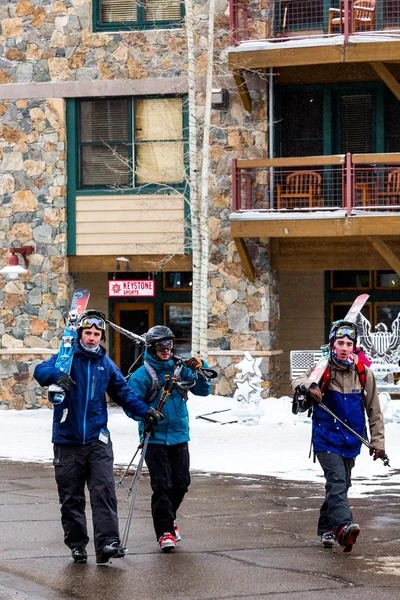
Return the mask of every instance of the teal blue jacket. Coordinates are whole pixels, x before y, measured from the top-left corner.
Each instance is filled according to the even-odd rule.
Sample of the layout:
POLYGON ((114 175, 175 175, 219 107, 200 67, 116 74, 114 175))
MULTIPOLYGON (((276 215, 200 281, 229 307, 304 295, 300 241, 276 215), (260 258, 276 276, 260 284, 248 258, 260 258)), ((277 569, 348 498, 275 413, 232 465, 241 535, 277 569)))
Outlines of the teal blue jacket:
MULTIPOLYGON (((163 418, 154 429, 154 435, 150 438, 149 443, 169 445, 173 445, 189 441, 189 417, 187 404, 178 389, 175 385, 162 410, 163 418)), ((137 398, 147 403, 152 387, 152 380, 144 364, 132 374, 128 383, 137 398)), ((145 351, 144 359, 154 368, 158 376, 161 387, 156 397, 148 406, 157 408, 167 374, 172 377, 175 370, 176 364, 174 360, 160 361, 145 351)), ((190 390, 194 395, 207 396, 211 393, 211 383, 183 365, 179 378, 180 381, 195 382, 190 390)), ((141 419, 139 425, 139 433, 142 438, 144 425, 141 419)), ((203 361, 204 367, 208 367, 207 363, 203 361)))

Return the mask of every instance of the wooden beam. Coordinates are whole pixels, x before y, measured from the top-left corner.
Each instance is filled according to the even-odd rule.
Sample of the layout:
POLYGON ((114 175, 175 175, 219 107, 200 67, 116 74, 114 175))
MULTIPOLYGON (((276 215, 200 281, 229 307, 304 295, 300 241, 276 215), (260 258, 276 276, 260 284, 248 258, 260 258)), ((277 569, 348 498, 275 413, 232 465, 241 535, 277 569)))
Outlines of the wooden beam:
POLYGON ((301 218, 281 218, 275 213, 272 217, 265 213, 259 212, 256 217, 245 217, 238 219, 233 214, 231 220, 231 234, 233 238, 249 238, 276 237, 285 239, 300 238, 335 237, 342 240, 344 237, 393 235, 400 230, 400 213, 390 215, 380 216, 376 214, 372 216, 362 216, 346 217, 318 218, 317 214, 307 213, 302 214, 301 218), (308 214, 311 218, 303 218, 308 214))
MULTIPOLYGON (((131 272, 156 272, 161 270, 167 272, 175 271, 180 272, 188 272, 192 270, 192 255, 185 255, 125 255, 129 260, 129 267, 131 272)), ((116 272, 116 261, 117 255, 111 256, 69 256, 69 272, 116 272)))
POLYGON ((246 111, 252 113, 252 103, 248 88, 243 73, 238 71, 234 71, 233 74, 234 79, 237 86, 242 103, 246 111))
POLYGON ((241 159, 237 161, 237 168, 256 168, 285 167, 329 165, 339 165, 345 163, 345 154, 340 155, 335 155, 296 157, 276 158, 264 159, 241 159))
POLYGON ((385 65, 381 62, 370 62, 371 66, 392 92, 399 101, 400 99, 400 84, 385 65))
POLYGON ((400 260, 397 256, 382 239, 378 237, 368 236, 368 240, 370 241, 373 246, 386 261, 391 268, 400 276, 400 260))
MULTIPOLYGON (((361 263, 366 270, 383 270, 388 269, 388 263, 382 255, 373 249, 367 237, 361 238, 351 238, 343 242, 343 240, 321 238, 315 239, 309 239, 303 244, 296 239, 289 240, 274 238, 270 240, 271 268, 276 271, 312 271, 341 270, 358 270, 361 263)), ((390 243, 392 251, 400 256, 400 238, 391 238, 390 243)), ((385 238, 386 245, 389 238, 385 238)))
POLYGON ((249 281, 254 282, 255 280, 255 271, 253 263, 245 243, 242 238, 233 238, 238 252, 241 259, 242 264, 246 274, 249 281))

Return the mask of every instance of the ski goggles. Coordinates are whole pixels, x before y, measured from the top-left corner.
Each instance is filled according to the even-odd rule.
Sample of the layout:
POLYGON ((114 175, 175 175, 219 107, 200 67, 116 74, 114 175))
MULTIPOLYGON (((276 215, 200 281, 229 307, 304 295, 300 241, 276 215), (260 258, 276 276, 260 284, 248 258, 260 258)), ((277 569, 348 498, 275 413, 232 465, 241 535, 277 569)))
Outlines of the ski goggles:
POLYGON ((94 316, 90 317, 88 317, 82 320, 81 325, 83 329, 91 328, 93 326, 100 330, 104 330, 105 332, 106 327, 105 322, 102 318, 94 316))
POLYGON ((172 350, 174 345, 174 344, 173 340, 162 340, 154 343, 155 351, 160 352, 167 350, 172 350))
POLYGON ((334 339, 339 338, 347 337, 353 341, 357 340, 357 331, 355 327, 354 328, 349 326, 342 326, 337 329, 334 335, 334 339))

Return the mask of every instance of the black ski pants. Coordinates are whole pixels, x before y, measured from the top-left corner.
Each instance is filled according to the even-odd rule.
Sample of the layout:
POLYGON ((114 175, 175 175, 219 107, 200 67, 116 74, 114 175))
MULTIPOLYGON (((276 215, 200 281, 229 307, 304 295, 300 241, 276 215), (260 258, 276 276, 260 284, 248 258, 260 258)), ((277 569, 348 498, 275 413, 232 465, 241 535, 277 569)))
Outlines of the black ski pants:
POLYGON ((96 553, 100 553, 104 546, 115 541, 119 541, 117 506, 113 468, 113 453, 111 440, 106 444, 99 440, 85 445, 54 444, 54 459, 55 475, 61 507, 61 519, 64 532, 64 542, 70 548, 81 546, 85 547, 89 541, 85 511, 85 483, 89 489, 94 531, 94 544, 96 553))
POLYGON ((157 540, 166 532, 174 534, 174 522, 176 518, 176 513, 190 485, 189 456, 188 442, 174 445, 148 444, 145 459, 149 470, 151 487, 153 492, 151 502, 153 522, 157 540))
POLYGON ((353 521, 353 516, 349 504, 347 496, 348 489, 351 485, 351 472, 356 460, 352 458, 345 458, 336 453, 330 452, 317 452, 316 456, 324 472, 326 482, 325 487, 326 492, 325 499, 320 509, 320 514, 318 524, 317 532, 319 536, 329 531, 333 531, 337 535, 342 526, 353 521))

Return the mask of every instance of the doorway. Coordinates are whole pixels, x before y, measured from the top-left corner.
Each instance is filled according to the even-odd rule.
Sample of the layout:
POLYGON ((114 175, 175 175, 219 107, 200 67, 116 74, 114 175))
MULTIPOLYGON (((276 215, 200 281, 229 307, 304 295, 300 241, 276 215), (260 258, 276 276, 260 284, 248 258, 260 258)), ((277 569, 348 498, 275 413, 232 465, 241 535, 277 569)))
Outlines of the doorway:
MULTIPOLYGON (((113 310, 115 323, 121 327, 137 335, 143 336, 150 328, 154 326, 154 303, 130 303, 124 302, 113 304, 113 310)), ((143 363, 140 357, 144 346, 136 344, 124 335, 114 331, 114 360, 119 367, 125 377, 128 374, 129 370, 134 371, 143 363)))

